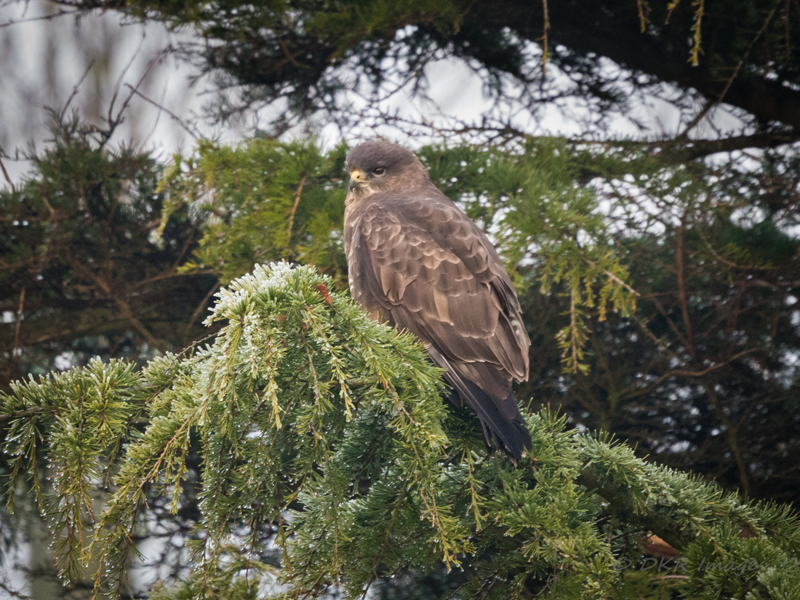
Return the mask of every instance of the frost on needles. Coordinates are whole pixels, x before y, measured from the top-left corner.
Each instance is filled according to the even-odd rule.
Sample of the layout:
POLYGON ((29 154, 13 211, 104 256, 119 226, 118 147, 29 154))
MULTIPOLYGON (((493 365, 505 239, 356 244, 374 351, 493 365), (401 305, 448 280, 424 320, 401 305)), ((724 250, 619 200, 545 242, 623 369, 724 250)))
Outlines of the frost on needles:
POLYGON ((0 425, 6 428, 5 450, 11 470, 4 483, 10 510, 15 494, 31 488, 52 532, 58 571, 69 582, 91 581, 96 596, 128 597, 127 571, 139 560, 136 541, 155 524, 177 523, 189 550, 172 559, 186 563, 180 580, 156 585, 150 598, 263 598, 273 590, 289 598, 317 597, 338 587, 347 597, 360 597, 372 586, 385 592, 392 575, 435 572, 451 582, 454 596, 466 598, 627 598, 675 592, 689 598, 800 598, 800 523, 788 507, 747 502, 693 476, 644 462, 628 448, 601 434, 585 435, 569 429, 567 421, 546 411, 527 415, 534 450, 515 467, 502 453, 487 453, 476 418, 443 402, 440 372, 430 364, 423 348, 410 336, 374 322, 327 278, 311 268, 278 263, 259 267, 221 291, 207 325, 215 330, 207 345, 153 360, 141 371, 122 361, 100 363, 14 384, 11 393, 0 396, 0 425), (675 552, 666 563, 649 552, 646 538, 653 533, 675 552))

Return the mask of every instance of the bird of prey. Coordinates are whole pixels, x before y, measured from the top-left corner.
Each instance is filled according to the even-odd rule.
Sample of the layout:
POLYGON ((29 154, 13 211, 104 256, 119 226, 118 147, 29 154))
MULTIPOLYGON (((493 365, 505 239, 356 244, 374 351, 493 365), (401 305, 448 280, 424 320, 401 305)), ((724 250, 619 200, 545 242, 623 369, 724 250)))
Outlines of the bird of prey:
POLYGON ((345 209, 344 240, 352 295, 375 319, 411 332, 423 342, 434 364, 446 370, 445 379, 455 392, 449 397, 456 406, 468 405, 479 417, 487 444, 499 447, 517 461, 532 442, 512 392, 511 380, 524 381, 528 377, 530 341, 522 322, 520 305, 511 281, 497 253, 485 233, 433 184, 426 168, 414 154, 400 146, 384 141, 369 141, 351 149, 345 158, 350 180, 345 209))

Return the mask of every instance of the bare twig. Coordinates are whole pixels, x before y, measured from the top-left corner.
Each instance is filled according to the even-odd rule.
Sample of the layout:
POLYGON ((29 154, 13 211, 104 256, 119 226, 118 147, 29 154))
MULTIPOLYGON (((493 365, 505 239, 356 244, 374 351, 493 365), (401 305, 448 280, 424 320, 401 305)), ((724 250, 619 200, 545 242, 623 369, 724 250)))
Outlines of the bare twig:
POLYGON ((685 138, 690 130, 700 123, 706 115, 722 103, 725 97, 753 48, 770 23, 781 1, 777 0, 776 4, 768 15, 761 28, 751 41, 741 58, 738 62, 733 72, 719 96, 716 100, 707 102, 701 111, 691 120, 682 133, 677 136, 677 139, 685 138))
POLYGON ((738 75, 744 63, 747 59, 753 47, 768 26, 778 8, 781 0, 778 0, 768 15, 762 26, 750 43, 742 57, 735 68, 733 73, 727 82, 717 101, 717 104, 721 103, 729 90, 733 82, 738 75))
POLYGON ((23 287, 20 294, 19 304, 16 317, 14 343, 12 352, 12 356, 17 356, 21 353, 19 343, 21 324, 24 311, 24 303, 26 288, 23 287))
MULTIPOLYGON (((122 70, 114 86, 114 91, 111 99, 109 103, 108 115, 107 119, 109 123, 114 122, 113 111, 120 89, 120 87, 125 76, 132 66, 136 58, 141 51, 143 45, 144 35, 140 39, 139 44, 135 52, 133 52, 128 62, 122 70)), ((153 64, 152 60, 148 65, 136 86, 137 88, 145 78, 153 64)), ((117 115, 117 120, 121 115, 123 110, 124 110, 125 104, 123 104, 123 108, 117 115)))
POLYGON ((189 321, 187 324, 184 336, 184 345, 188 344, 189 334, 194 323, 200 315, 202 311, 207 305, 208 302, 211 297, 220 287, 220 282, 218 281, 208 292, 196 308, 191 316, 189 321))
POLYGON ((13 190, 13 183, 6 169, 2 160, 2 157, 0 157, 0 170, 2 170, 3 175, 6 180, 12 188, 13 190))
POLYGON ((574 290, 573 290, 570 296, 570 319, 571 349, 572 373, 578 373, 580 368, 579 351, 576 334, 577 329, 576 314, 576 305, 575 298, 576 294, 574 290))
POLYGON ((734 423, 731 417, 721 404, 715 387, 712 383, 705 380, 701 380, 701 384, 705 390, 709 401, 718 419, 725 426, 725 434, 739 472, 740 485, 745 495, 750 497, 751 491, 749 465, 742 452, 737 434, 742 421, 734 423))
POLYGON ((111 287, 108 282, 76 260, 69 260, 70 263, 74 270, 82 273, 94 281, 97 286, 106 294, 108 298, 114 301, 120 311, 120 315, 132 325, 145 339, 149 344, 159 350, 164 351, 165 347, 144 325, 135 315, 128 302, 115 292, 111 287))
POLYGON ((123 115, 135 95, 139 94, 138 89, 144 82, 154 67, 165 59, 166 56, 172 51, 172 47, 165 48, 156 54, 149 62, 139 79, 134 86, 127 84, 126 85, 131 91, 123 102, 115 117, 113 114, 114 107, 119 90, 119 84, 127 71, 132 64, 135 57, 141 49, 142 41, 139 47, 132 57, 120 76, 110 103, 107 117, 108 129, 104 131, 99 132, 101 136, 100 147, 102 148, 109 140, 118 126, 123 123, 124 119, 123 115))
POLYGON ((0 581, 0 589, 13 598, 20 600, 31 600, 31 597, 20 592, 14 589, 7 585, 4 581, 0 581))
POLYGON ((542 0, 543 6, 543 35, 542 42, 543 54, 542 58, 543 70, 543 75, 546 76, 547 68, 547 64, 549 56, 549 32, 550 26, 548 4, 548 0, 542 0))
POLYGON ((78 14, 83 11, 77 10, 63 10, 47 15, 17 20, 12 19, 4 23, 0 23, 0 28, 3 28, 19 24, 47 20, 51 20, 63 16, 78 14))
MULTIPOLYGON (((145 142, 150 139, 155 132, 158 126, 162 112, 163 111, 159 110, 154 121, 153 126, 151 130, 145 138, 144 137, 145 142)), ((161 97, 159 104, 163 105, 169 85, 168 81, 164 86, 161 97)))
POLYGON ((117 298, 115 301, 120 309, 121 313, 145 339, 150 345, 159 350, 164 351, 165 349, 164 344, 155 337, 133 313, 128 303, 121 299, 117 298))
POLYGON ((675 139, 685 139, 690 131, 702 121, 712 108, 716 106, 718 101, 716 102, 709 100, 698 113, 687 125, 683 131, 675 139))
POLYGON ((92 60, 87 67, 83 74, 75 85, 72 92, 60 111, 61 115, 65 115, 68 108, 72 101, 78 93, 80 87, 90 72, 92 68, 95 63, 95 60, 92 60))
POLYGON ((669 313, 657 298, 656 294, 650 294, 645 298, 650 301, 651 301, 661 315, 665 320, 674 334, 685 347, 688 347, 688 341, 683 332, 678 327, 672 319, 669 313))
POLYGON ((680 369, 669 371, 660 376, 646 389, 650 390, 655 389, 659 385, 668 379, 675 377, 700 378, 712 372, 716 371, 729 365, 733 362, 743 357, 764 350, 759 348, 750 348, 734 355, 727 359, 707 367, 701 370, 690 370, 680 369))
POLYGON ((306 175, 303 175, 300 182, 299 186, 294 194, 295 198, 289 217, 287 231, 287 247, 290 243, 294 220, 296 211, 298 207, 301 196, 302 190, 306 179, 306 175))
POLYGON ((168 109, 143 94, 128 84, 126 84, 132 91, 132 93, 138 96, 155 107, 164 112, 174 120, 188 133, 196 140, 199 140, 202 136, 197 132, 192 130, 183 120, 168 109))
POLYGON ((688 292, 686 288, 685 266, 684 262, 685 240, 685 215, 678 229, 676 252, 676 269, 679 289, 678 292, 685 332, 688 345, 688 349, 693 357, 697 354, 689 312, 688 299, 688 292))

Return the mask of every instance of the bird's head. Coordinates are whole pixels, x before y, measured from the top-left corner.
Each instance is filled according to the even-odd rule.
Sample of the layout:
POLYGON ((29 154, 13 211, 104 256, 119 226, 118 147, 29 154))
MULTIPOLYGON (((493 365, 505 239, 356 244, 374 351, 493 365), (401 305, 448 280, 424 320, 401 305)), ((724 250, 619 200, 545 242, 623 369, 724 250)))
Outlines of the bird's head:
POLYGON ((348 199, 363 198, 375 193, 407 190, 429 182, 430 178, 426 169, 415 155, 401 146, 385 141, 370 141, 352 148, 347 154, 345 166, 350 178, 348 199))

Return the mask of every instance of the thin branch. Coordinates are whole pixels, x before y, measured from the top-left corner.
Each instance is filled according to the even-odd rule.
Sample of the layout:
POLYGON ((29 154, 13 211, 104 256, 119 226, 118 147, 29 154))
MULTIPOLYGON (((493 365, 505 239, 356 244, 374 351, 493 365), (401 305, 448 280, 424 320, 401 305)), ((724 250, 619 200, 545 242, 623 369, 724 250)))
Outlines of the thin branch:
MULTIPOLYGON (((717 153, 740 151, 751 148, 763 149, 780 147, 800 141, 800 130, 788 131, 784 130, 750 135, 742 135, 712 139, 691 139, 681 135, 677 137, 663 140, 622 140, 618 139, 604 140, 575 138, 567 141, 570 146, 577 146, 636 149, 652 152, 654 157, 664 164, 674 164, 683 163, 717 153)), ((453 137, 482 134, 486 136, 484 144, 498 144, 516 139, 529 141, 554 139, 554 136, 542 135, 533 135, 508 123, 495 123, 484 121, 480 123, 461 122, 453 126, 439 126, 424 118, 416 120, 390 114, 380 115, 385 123, 401 128, 405 126, 410 127, 424 128, 443 137, 453 137)))
POLYGON ((90 72, 95 63, 94 58, 89 64, 83 74, 75 85, 72 92, 61 110, 61 114, 65 115, 68 108, 72 101, 76 96, 78 92, 80 87, 90 72))
POLYGON ((196 308, 187 324, 184 337, 184 346, 188 343, 189 336, 191 328, 204 308, 206 307, 209 300, 212 296, 219 288, 221 284, 218 280, 215 285, 211 288, 196 308))
POLYGON ((693 357, 697 354, 689 312, 688 299, 688 293, 686 287, 685 266, 684 262, 685 240, 685 214, 678 229, 676 252, 676 271, 678 282, 678 292, 682 315, 683 322, 690 353, 693 357))
POLYGON ((713 384, 702 379, 701 384, 706 392, 707 396, 716 416, 725 427, 725 434, 731 451, 739 473, 740 484, 746 497, 751 495, 751 490, 749 470, 749 466, 742 452, 737 435, 740 423, 735 425, 719 401, 719 397, 713 384))
MULTIPOLYGON (((145 142, 151 138, 157 129, 160 119, 162 113, 163 112, 159 110, 154 121, 153 126, 151 130, 145 138, 144 137, 145 142)), ((169 87, 169 81, 167 81, 164 86, 159 104, 163 105, 166 94, 169 87)))
POLYGON ((542 58, 543 76, 546 76, 547 72, 547 64, 549 56, 549 32, 550 26, 549 15, 548 0, 542 0, 543 6, 543 31, 542 44, 543 54, 542 58))
POLYGON ((20 294, 18 310, 17 311, 15 328, 14 343, 12 352, 12 356, 17 356, 21 353, 19 344, 21 324, 24 311, 24 303, 26 288, 23 287, 20 294))
POLYGON ((150 345, 159 350, 164 351, 165 349, 164 344, 155 337, 133 313, 128 303, 120 299, 115 299, 121 313, 145 339, 150 345))
POLYGON ((194 131, 179 117, 171 111, 143 94, 129 84, 125 84, 132 90, 132 93, 164 112, 174 120, 188 133, 196 140, 199 140, 202 136, 198 132, 194 131))
POLYGON ((579 143, 592 144, 605 147, 636 148, 658 152, 654 157, 666 164, 678 164, 722 152, 731 152, 753 148, 765 149, 778 147, 800 141, 800 131, 779 131, 781 132, 762 133, 729 137, 717 139, 699 139, 677 138, 661 141, 629 141, 621 140, 599 141, 586 141, 576 140, 572 143, 579 143))
POLYGON ((172 267, 170 270, 140 281, 133 285, 132 289, 137 290, 148 284, 158 281, 166 279, 191 276, 199 274, 211 274, 210 270, 193 269, 191 272, 178 272, 176 267, 172 267))
POLYGON ((84 11, 78 10, 71 10, 73 11, 63 10, 47 15, 17 20, 12 19, 4 23, 0 23, 0 28, 3 28, 19 24, 54 19, 62 16, 69 15, 79 14, 84 11))
POLYGON ((13 191, 13 183, 6 169, 2 160, 2 157, 0 157, 0 171, 1 169, 4 176, 4 177, 9 184, 12 188, 13 191))
POLYGON ((692 4, 695 9, 694 22, 691 29, 692 33, 693 44, 691 52, 690 63, 695 67, 699 65, 699 56, 702 52, 701 46, 702 26, 702 20, 705 14, 704 8, 704 0, 694 0, 692 4))
POLYGON ((294 220, 296 211, 298 207, 301 196, 302 190, 306 179, 306 175, 303 175, 299 185, 295 193, 294 192, 295 199, 289 217, 288 225, 287 230, 287 247, 290 243, 294 220))
POLYGON ((0 589, 6 593, 11 597, 20 600, 31 600, 31 597, 20 592, 8 586, 4 581, 0 581, 0 589))
POLYGON ((709 100, 698 113, 687 125, 684 129, 676 138, 678 140, 687 138, 690 131, 701 122, 711 109, 715 107, 719 101, 716 102, 709 100))
POLYGON ((640 23, 640 33, 645 33, 648 20, 645 14, 645 8, 646 4, 645 0, 637 0, 637 7, 638 15, 640 23))
POLYGON ((577 373, 580 367, 580 363, 578 353, 579 352, 578 347, 576 334, 577 330, 576 315, 576 304, 575 300, 576 292, 573 290, 571 294, 570 311, 571 356, 572 362, 572 372, 577 373))
POLYGON ((650 301, 651 301, 661 315, 665 320, 674 334, 675 334, 681 344, 688 347, 688 341, 684 334, 677 326, 674 321, 670 318, 669 313, 661 303, 656 296, 656 294, 650 294, 645 298, 650 301))
MULTIPOLYGON (((603 273, 618 285, 622 287, 637 297, 641 297, 641 294, 617 276, 610 271, 604 268, 603 273)), ((587 258, 583 258, 590 266, 595 267, 598 265, 594 262, 587 258)))
POLYGON ((737 64, 732 75, 728 80, 716 103, 717 104, 721 103, 724 99, 731 86, 738 75, 744 63, 747 59, 753 47, 764 32, 772 19, 781 1, 782 0, 778 0, 768 15, 762 26, 750 43, 742 57, 737 64))
POLYGON ((113 300, 119 309, 121 316, 129 322, 145 339, 150 345, 161 351, 165 350, 164 346, 144 325, 134 314, 129 304, 123 299, 117 295, 108 283, 90 269, 86 267, 77 260, 69 260, 73 269, 82 273, 94 281, 103 291, 109 299, 113 300))
POLYGON ((752 40, 734 69, 724 88, 716 100, 709 100, 702 109, 687 125, 683 132, 678 135, 677 139, 686 138, 689 132, 704 119, 706 115, 721 104, 748 57, 755 44, 767 28, 775 13, 779 4, 783 0, 778 0, 772 10, 767 17, 761 28, 752 40))
POLYGON ((770 271, 774 271, 776 267, 770 266, 766 267, 755 265, 741 265, 726 259, 717 253, 709 241, 702 232, 698 231, 699 236, 706 247, 715 259, 729 267, 736 269, 747 270, 770 271))
MULTIPOLYGON (((132 66, 136 58, 141 51, 144 39, 144 34, 140 39, 139 44, 135 52, 133 52, 128 62, 122 70, 114 86, 114 91, 109 104, 108 115, 107 119, 110 124, 114 122, 113 114, 113 110, 120 90, 120 86, 125 76, 132 66)), ((154 64, 152 61, 146 68, 142 76, 136 86, 138 88, 154 64)), ((123 102, 123 107, 118 114, 116 119, 119 119, 127 104, 123 102)))
POLYGON ((665 25, 670 23, 669 22, 671 17, 674 11, 678 6, 680 4, 680 0, 673 0, 673 2, 669 5, 668 6, 668 11, 665 20, 665 25))
MULTIPOLYGON (((710 366, 704 369, 695 371, 679 369, 670 371, 662 375, 654 382, 646 390, 650 391, 656 388, 665 381, 673 377, 677 377, 700 378, 714 371, 718 370, 747 355, 755 353, 764 350, 761 348, 752 348, 738 353, 723 361, 710 366)), ((641 395, 640 392, 635 395, 641 395)))
POLYGON ((115 117, 113 114, 113 110, 119 90, 119 84, 127 71, 133 63, 135 57, 139 52, 143 43, 143 38, 140 43, 139 47, 119 77, 116 85, 116 89, 110 103, 107 117, 108 129, 104 131, 99 131, 101 136, 100 145, 101 149, 105 145, 112 136, 117 128, 124 120, 123 116, 135 94, 138 94, 138 89, 149 75, 152 69, 158 64, 163 61, 168 54, 172 51, 171 47, 164 48, 153 57, 149 62, 139 79, 134 86, 127 84, 126 85, 131 91, 121 106, 115 117))
POLYGON ((0 414, 0 425, 4 425, 11 420, 16 419, 24 418, 41 414, 45 414, 48 412, 55 412, 52 408, 40 406, 17 411, 10 414, 0 414))

